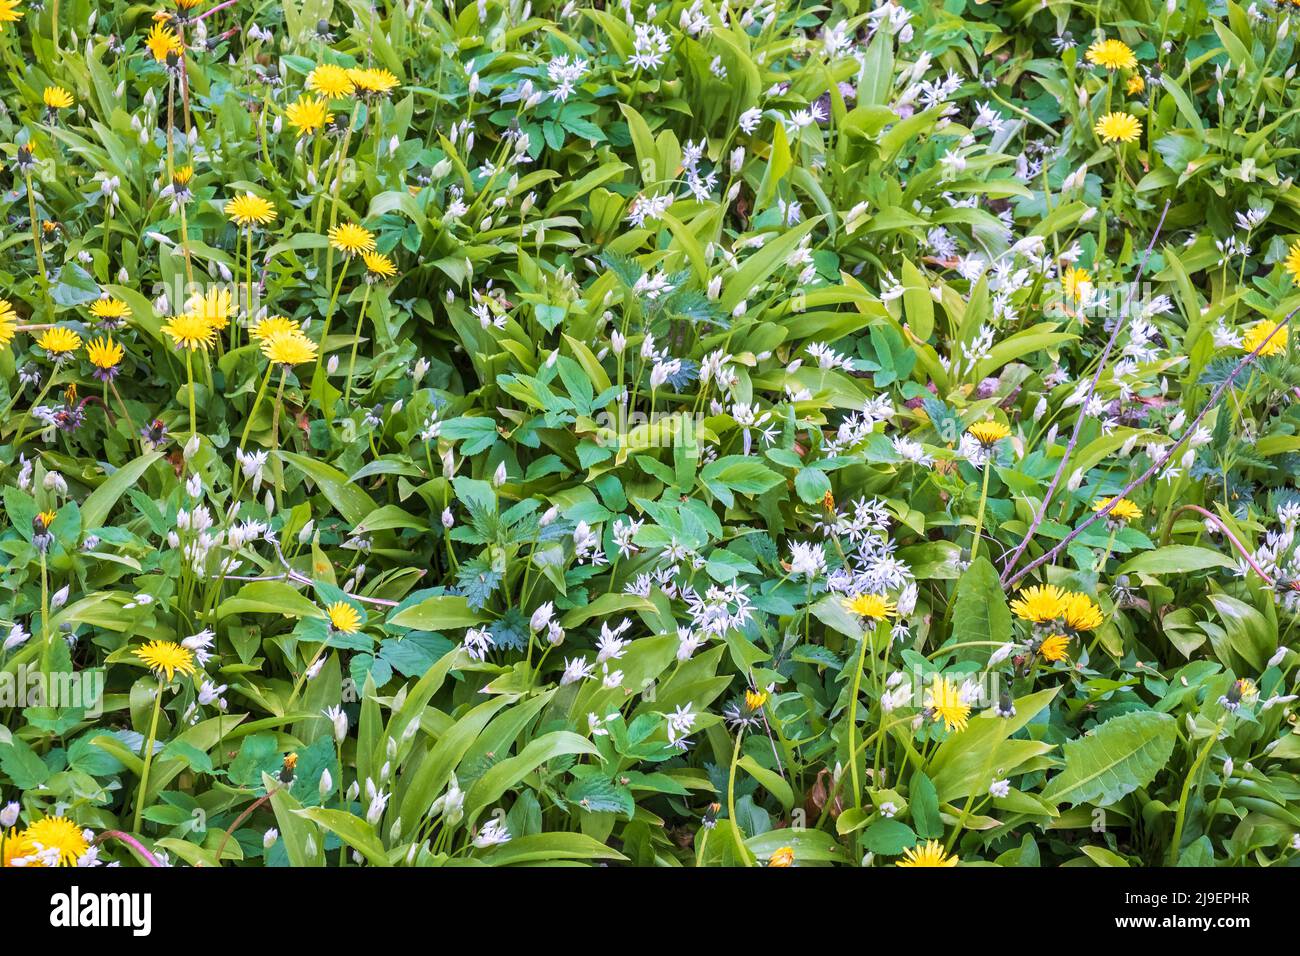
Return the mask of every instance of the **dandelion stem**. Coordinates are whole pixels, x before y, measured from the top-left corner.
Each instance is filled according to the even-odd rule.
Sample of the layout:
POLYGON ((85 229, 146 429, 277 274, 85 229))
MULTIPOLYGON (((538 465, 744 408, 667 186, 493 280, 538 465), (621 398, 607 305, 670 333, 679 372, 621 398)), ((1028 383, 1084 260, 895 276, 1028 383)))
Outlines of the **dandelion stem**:
POLYGON ((240 452, 244 449, 252 425, 267 390, 274 366, 273 363, 268 362, 267 368, 255 397, 244 426, 239 445, 240 452))
POLYGON ((358 318, 351 351, 344 394, 345 408, 349 402, 351 385, 361 334, 362 325, 364 324, 371 286, 367 283, 363 296, 360 314, 358 318))
POLYGON ((186 368, 189 398, 188 411, 189 409, 190 435, 196 434, 196 417, 195 386, 192 365, 192 361, 193 349, 186 349, 186 368))
POLYGON ((970 556, 972 564, 977 557, 981 538, 987 499, 988 488, 992 462, 991 459, 984 464, 981 494, 977 514, 970 556))
POLYGON ((857 736, 856 719, 861 681, 865 663, 866 650, 872 639, 872 635, 865 627, 859 641, 859 651, 855 668, 848 714, 848 747, 850 759, 850 768, 853 791, 853 804, 855 809, 861 809, 861 784, 858 763, 856 740, 857 736))
POLYGON ((735 808, 735 780, 739 757, 744 734, 744 727, 738 727, 736 733, 736 737, 729 772, 727 800, 728 800, 728 820, 733 838, 740 857, 741 865, 751 866, 753 862, 751 855, 745 845, 742 833, 737 820, 735 808))
POLYGON ((159 681, 156 685, 150 730, 143 755, 143 764, 137 792, 136 806, 133 820, 132 831, 138 833, 140 832, 142 814, 146 798, 148 783, 157 733, 161 705, 161 701, 164 685, 159 681))

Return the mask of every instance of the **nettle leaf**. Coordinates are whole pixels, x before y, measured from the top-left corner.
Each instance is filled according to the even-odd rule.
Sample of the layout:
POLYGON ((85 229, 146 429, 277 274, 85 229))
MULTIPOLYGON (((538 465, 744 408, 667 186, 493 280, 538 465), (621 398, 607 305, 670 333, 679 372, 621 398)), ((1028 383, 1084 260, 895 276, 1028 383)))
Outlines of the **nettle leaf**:
POLYGON ((565 791, 565 798, 587 812, 610 812, 622 814, 631 820, 636 807, 631 790, 626 787, 616 784, 607 778, 598 774, 589 774, 574 780, 565 791))
POLYGON ((481 610, 487 603, 500 585, 503 578, 502 572, 496 569, 482 556, 462 563, 457 572, 457 585, 461 595, 465 597, 470 610, 474 611, 481 610))

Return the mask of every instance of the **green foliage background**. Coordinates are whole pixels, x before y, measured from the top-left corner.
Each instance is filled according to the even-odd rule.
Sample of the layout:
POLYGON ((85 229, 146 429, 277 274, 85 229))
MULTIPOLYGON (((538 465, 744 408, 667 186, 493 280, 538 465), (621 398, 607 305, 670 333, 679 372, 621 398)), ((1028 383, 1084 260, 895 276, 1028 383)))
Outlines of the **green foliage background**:
POLYGON ((0 640, 0 805, 13 802, 16 830, 58 815, 90 830, 103 861, 205 865, 763 865, 894 864, 932 840, 963 865, 1294 865, 1300 824, 1295 714, 1300 371, 1287 327, 1251 352, 1299 304, 1296 57, 1291 4, 1062 2, 647 4, 289 0, 166 8, 189 49, 172 67, 144 47, 156 10, 140 3, 3 3, 0 128, 0 293, 14 312, 0 337, 0 640), (1054 661, 1009 603, 1036 582, 1090 596, 1104 616, 1054 661), (332 101, 334 127, 300 136, 284 116, 318 63, 392 71, 395 90, 332 101), (190 365, 162 330, 193 292, 253 288, 254 302, 190 365), (267 314, 303 323, 321 362, 273 368, 248 333, 267 314), (28 675, 103 674, 102 707, 45 706, 12 692, 28 675), (125 348, 111 387, 81 350, 60 365, 37 343, 51 324, 125 348), (135 651, 211 631, 211 656, 194 675, 160 680, 135 651), (326 238, 334 223, 361 223, 398 272, 378 279, 326 238), (247 191, 271 201, 277 220, 250 232, 229 221, 224 204, 247 191), (877 628, 844 608, 846 596, 883 592, 899 614, 877 628), (963 691, 970 722, 950 726, 926 696, 937 680, 963 691), (1098 38, 1123 40, 1137 66, 1109 71, 1083 55, 1098 38), (1112 111, 1137 118, 1135 142, 1105 143, 1093 127, 1112 111), (132 318, 106 333, 88 309, 104 295, 126 303, 132 318), (1128 494, 1141 518, 1085 520, 1150 469, 1128 494), (981 453, 966 429, 988 420, 1010 433, 981 453), (327 609, 344 604, 363 619, 357 632, 332 626, 327 609), (181 165, 195 168, 183 207, 166 189, 181 165), (42 92, 57 85, 76 103, 47 110, 42 92))

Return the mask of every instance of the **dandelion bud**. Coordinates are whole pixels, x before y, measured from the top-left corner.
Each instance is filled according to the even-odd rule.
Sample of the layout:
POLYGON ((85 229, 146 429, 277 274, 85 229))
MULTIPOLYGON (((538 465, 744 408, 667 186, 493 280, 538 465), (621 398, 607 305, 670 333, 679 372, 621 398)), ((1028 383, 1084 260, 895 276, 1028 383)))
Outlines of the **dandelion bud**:
POLYGON ((552 602, 547 601, 535 610, 530 619, 530 627, 533 632, 538 632, 546 628, 549 624, 554 610, 552 602))
POLYGON ((730 153, 730 169, 733 174, 738 173, 743 165, 745 154, 745 150, 743 146, 738 146, 730 153))
POLYGON ((277 828, 272 827, 265 831, 262 841, 263 849, 270 849, 277 841, 279 837, 279 832, 277 828))
POLYGON ((126 268, 122 266, 117 273, 117 277, 119 284, 127 284, 129 281, 129 274, 126 268))
POLYGON ((51 609, 56 609, 60 608, 67 602, 70 591, 70 585, 66 585, 55 592, 50 601, 50 605, 51 609))
POLYGON ((507 481, 507 472, 503 461, 497 466, 492 479, 492 483, 494 487, 501 487, 507 481))
POLYGON ((441 522, 444 528, 450 530, 454 525, 454 517, 450 508, 444 508, 444 509, 441 515, 441 522))
POLYGON ((323 801, 332 790, 333 782, 328 769, 325 769, 322 773, 319 783, 319 793, 323 801))
POLYGON ((1067 488, 1071 491, 1077 490, 1082 484, 1084 476, 1082 470, 1076 469, 1071 475, 1067 483, 1067 488))
POLYGON ((743 317, 747 311, 747 300, 742 300, 732 309, 732 317, 738 319, 743 317))
POLYGON ((187 441, 183 449, 183 458, 187 461, 191 459, 197 452, 200 446, 200 435, 194 434, 187 441))
POLYGON ((388 145, 388 151, 391 156, 396 153, 401 144, 399 137, 397 135, 393 135, 390 139, 388 145))
POLYGON ((334 375, 338 371, 339 359, 337 355, 332 355, 327 362, 327 373, 330 375, 334 375))
POLYGON ((272 490, 268 489, 264 498, 264 505, 268 518, 274 514, 276 505, 274 495, 272 490))
POLYGON ((187 492, 191 498, 199 498, 202 493, 202 480, 200 475, 194 473, 186 482, 186 488, 187 492))
POLYGON ((451 170, 453 164, 449 158, 444 158, 431 168, 431 178, 436 180, 446 176, 451 170))
POLYGON ((707 296, 709 300, 716 301, 720 296, 722 281, 721 275, 710 278, 707 288, 707 296))
POLYGON ((53 491, 60 495, 66 496, 67 492, 67 486, 66 481, 60 473, 56 471, 50 471, 45 474, 42 483, 44 488, 48 491, 53 491))
POLYGON ((611 333, 611 348, 615 355, 621 355, 626 346, 626 337, 620 331, 616 330, 611 333))
POLYGON ((360 787, 357 781, 355 779, 346 792, 346 798, 348 802, 355 802, 358 798, 360 794, 360 787))
POLYGON ((308 519, 298 534, 298 540, 299 544, 306 544, 311 538, 314 525, 314 519, 308 519))
POLYGON ((9 802, 0 812, 0 828, 7 829, 13 827, 18 818, 20 810, 20 805, 16 802, 9 802))

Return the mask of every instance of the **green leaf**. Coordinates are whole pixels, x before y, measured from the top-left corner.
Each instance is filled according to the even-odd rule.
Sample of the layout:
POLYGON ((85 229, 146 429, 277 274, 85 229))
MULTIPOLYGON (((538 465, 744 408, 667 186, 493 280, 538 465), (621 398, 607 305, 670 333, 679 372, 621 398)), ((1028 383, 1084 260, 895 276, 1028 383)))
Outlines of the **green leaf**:
POLYGON ((1235 562, 1216 551, 1189 545, 1169 545, 1141 553, 1124 563, 1117 572, 1123 574, 1146 573, 1150 574, 1173 573, 1184 573, 1216 567, 1235 569, 1235 562))
POLYGON ((925 838, 936 838, 943 835, 943 824, 940 817, 937 791, 931 779, 923 772, 917 771, 911 779, 908 801, 912 820, 919 835, 925 838))
POLYGON ((333 809, 317 808, 303 808, 293 812, 311 820, 339 836, 348 845, 362 854, 371 865, 384 867, 389 865, 383 846, 369 824, 350 813, 333 809))
POLYGON ((481 859, 492 866, 505 866, 561 860, 605 860, 626 862, 628 857, 582 833, 552 832, 527 835, 514 838, 507 843, 493 848, 482 854, 481 859))
POLYGON ((454 595, 440 595, 430 597, 396 612, 386 622, 392 626, 431 631, 466 628, 487 621, 487 616, 470 609, 466 597, 454 595))
POLYGON ((88 495, 81 505, 83 528, 92 529, 102 526, 118 499, 130 488, 134 486, 149 467, 164 456, 159 452, 150 452, 132 461, 116 471, 104 481, 101 485, 88 495))
POLYGON ((1108 720, 1088 735, 1063 744, 1065 769, 1050 780, 1042 793, 1043 800, 1070 806, 1087 803, 1103 806, 1111 805, 1138 788, 1149 784, 1164 766, 1172 752, 1176 737, 1176 725, 1173 717, 1152 711, 1136 711, 1108 720))
POLYGON ((906 849, 916 845, 919 837, 912 829, 902 822, 892 819, 882 819, 871 824, 862 833, 860 840, 862 846, 867 850, 878 855, 889 856, 899 855, 906 849))

